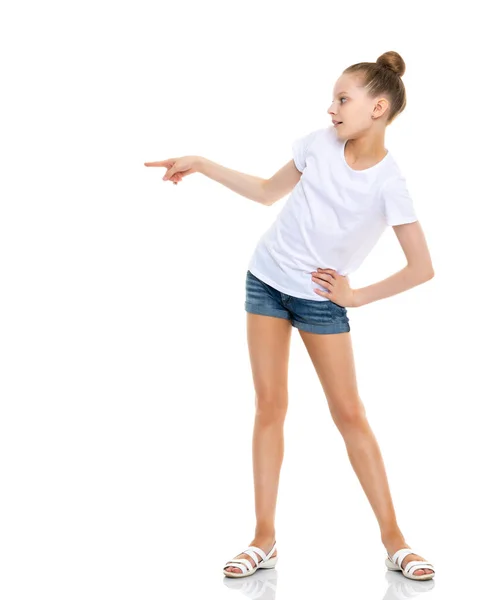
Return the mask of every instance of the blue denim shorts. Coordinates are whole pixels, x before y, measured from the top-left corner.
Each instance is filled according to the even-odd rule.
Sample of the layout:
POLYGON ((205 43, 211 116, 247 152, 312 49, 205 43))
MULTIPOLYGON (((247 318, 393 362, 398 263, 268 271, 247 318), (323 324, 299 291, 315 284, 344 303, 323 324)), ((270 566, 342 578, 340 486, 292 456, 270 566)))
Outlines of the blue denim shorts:
POLYGON ((347 313, 347 309, 329 300, 317 301, 295 297, 279 291, 255 276, 248 269, 246 277, 246 291, 245 310, 251 313, 284 318, 290 320, 293 326, 304 331, 322 334, 329 334, 350 332, 349 320, 347 313))

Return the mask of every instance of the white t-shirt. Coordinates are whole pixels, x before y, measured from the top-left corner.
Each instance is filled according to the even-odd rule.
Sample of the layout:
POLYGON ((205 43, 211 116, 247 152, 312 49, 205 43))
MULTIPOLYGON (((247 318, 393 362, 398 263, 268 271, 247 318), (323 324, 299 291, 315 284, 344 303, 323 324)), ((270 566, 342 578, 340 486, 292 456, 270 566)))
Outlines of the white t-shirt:
POLYGON ((390 152, 378 163, 370 168, 358 171, 348 166, 344 154, 345 140, 339 139, 333 126, 316 130, 293 142, 293 158, 296 166, 303 174, 273 223, 260 239, 249 262, 248 268, 255 276, 276 289, 292 296, 320 301, 328 300, 312 290, 329 291, 311 279, 311 272, 319 268, 330 268, 342 275, 348 275, 358 269, 388 226, 417 221, 415 209, 404 178, 390 152))

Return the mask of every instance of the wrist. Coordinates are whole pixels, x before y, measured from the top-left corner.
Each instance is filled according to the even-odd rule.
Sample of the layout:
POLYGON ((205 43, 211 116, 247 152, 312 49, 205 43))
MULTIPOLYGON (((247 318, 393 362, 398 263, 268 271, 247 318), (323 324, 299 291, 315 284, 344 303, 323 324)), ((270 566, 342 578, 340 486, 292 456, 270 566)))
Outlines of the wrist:
POLYGON ((362 302, 360 294, 360 289, 354 289, 353 292, 353 297, 352 306, 354 307, 358 307, 362 306, 362 302))
POLYGON ((195 170, 196 171, 201 173, 203 169, 206 162, 205 158, 201 156, 195 156, 193 162, 193 166, 195 170))

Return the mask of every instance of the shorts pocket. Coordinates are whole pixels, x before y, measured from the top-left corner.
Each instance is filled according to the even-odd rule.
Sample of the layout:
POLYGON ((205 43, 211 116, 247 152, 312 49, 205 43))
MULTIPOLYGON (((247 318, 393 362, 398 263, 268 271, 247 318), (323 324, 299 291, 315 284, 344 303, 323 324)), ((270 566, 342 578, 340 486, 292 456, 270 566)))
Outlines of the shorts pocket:
POLYGON ((336 314, 342 315, 346 315, 347 313, 347 308, 337 304, 330 300, 329 299, 330 306, 332 310, 336 312, 336 314))

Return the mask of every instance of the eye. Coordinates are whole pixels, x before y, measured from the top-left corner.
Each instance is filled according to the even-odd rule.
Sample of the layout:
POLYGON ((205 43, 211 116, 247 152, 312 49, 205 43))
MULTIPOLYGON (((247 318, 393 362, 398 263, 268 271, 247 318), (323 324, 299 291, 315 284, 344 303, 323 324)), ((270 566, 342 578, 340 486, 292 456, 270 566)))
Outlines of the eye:
POLYGON ((345 99, 347 99, 345 97, 341 97, 340 100, 345 99))

